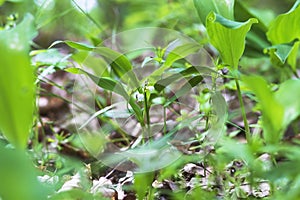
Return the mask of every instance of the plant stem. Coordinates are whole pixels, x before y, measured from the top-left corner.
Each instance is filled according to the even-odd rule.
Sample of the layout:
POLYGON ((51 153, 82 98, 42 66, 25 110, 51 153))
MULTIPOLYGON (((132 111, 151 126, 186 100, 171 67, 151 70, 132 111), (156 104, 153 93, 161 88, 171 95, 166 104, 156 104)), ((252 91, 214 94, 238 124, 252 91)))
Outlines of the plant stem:
POLYGON ((150 116, 149 112, 148 103, 147 94, 145 90, 144 92, 144 110, 146 117, 146 122, 147 126, 146 127, 148 136, 147 134, 147 137, 150 137, 150 116))
POLYGON ((238 97, 240 105, 242 115, 244 124, 245 130, 246 139, 249 144, 251 143, 250 130, 246 115, 246 113, 243 101, 240 87, 239 82, 237 78, 235 78, 235 81, 237 89, 238 97))

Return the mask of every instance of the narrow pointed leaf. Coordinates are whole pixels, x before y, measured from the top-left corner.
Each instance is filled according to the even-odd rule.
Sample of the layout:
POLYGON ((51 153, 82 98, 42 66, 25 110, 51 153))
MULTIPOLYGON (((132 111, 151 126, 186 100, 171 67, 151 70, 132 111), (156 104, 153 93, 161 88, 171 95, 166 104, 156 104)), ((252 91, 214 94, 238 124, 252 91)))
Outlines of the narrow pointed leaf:
POLYGON ((137 104, 134 98, 128 95, 128 94, 121 83, 109 77, 100 77, 100 78, 94 75, 79 68, 69 68, 65 70, 67 71, 75 74, 82 74, 86 75, 96 84, 100 87, 106 90, 113 92, 122 96, 129 104, 132 108, 138 120, 142 125, 144 124, 143 119, 143 114, 140 108, 137 104))
POLYGON ((193 77, 186 82, 179 90, 175 92, 175 95, 168 100, 164 106, 167 106, 174 102, 175 100, 183 96, 189 92, 189 91, 203 80, 203 77, 200 75, 193 77))
POLYGON ((106 59, 107 59, 109 64, 111 65, 112 69, 118 77, 126 83, 127 83, 132 87, 135 89, 139 87, 139 81, 133 71, 132 72, 133 68, 129 60, 122 54, 109 48, 105 47, 93 47, 89 45, 84 44, 71 41, 57 41, 50 46, 53 46, 62 42, 73 48, 78 50, 91 51, 92 51, 102 56, 106 59))

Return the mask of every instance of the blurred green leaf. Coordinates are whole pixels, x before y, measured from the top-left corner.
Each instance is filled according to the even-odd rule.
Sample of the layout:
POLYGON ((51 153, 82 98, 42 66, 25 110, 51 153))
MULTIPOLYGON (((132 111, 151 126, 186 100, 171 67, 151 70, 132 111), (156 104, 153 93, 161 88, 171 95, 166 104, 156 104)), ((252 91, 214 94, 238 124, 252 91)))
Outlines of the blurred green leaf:
POLYGON ((280 85, 278 91, 275 92, 275 99, 282 104, 284 108, 283 123, 283 127, 284 129, 295 119, 300 115, 300 100, 299 102, 300 96, 300 81, 299 79, 295 80, 290 79, 281 84, 280 85))
POLYGON ((154 179, 154 172, 150 172, 148 173, 143 173, 135 174, 134 177, 134 187, 137 193, 138 199, 139 200, 143 200, 145 197, 148 191, 151 187, 151 185, 154 179))
POLYGON ((233 20, 234 20, 234 0, 194 0, 194 6, 195 6, 201 21, 205 24, 207 23, 206 20, 207 15, 212 11, 228 19, 233 20))
POLYGON ((283 105, 275 99, 274 95, 268 87, 267 83, 262 77, 256 77, 243 77, 243 81, 248 87, 256 96, 261 107, 263 126, 263 136, 267 143, 278 143, 282 136, 282 130, 284 118, 284 114, 285 110, 283 105))
POLYGON ((7 149, 0 143, 0 156, 1 160, 0 165, 0 198, 4 200, 15 200, 20 199, 25 200, 46 199, 47 193, 44 187, 39 183, 37 179, 37 175, 34 170, 32 164, 24 153, 19 150, 13 149, 7 149))
POLYGON ((300 31, 299 27, 300 15, 300 8, 299 3, 300 5, 300 0, 297 0, 292 8, 286 13, 280 15, 275 19, 272 21, 269 27, 269 31, 267 32, 267 36, 270 42, 271 41, 273 45, 277 44, 288 43, 293 41, 296 39, 300 39, 300 31))
POLYGON ((245 22, 244 23, 240 22, 231 21, 215 13, 211 12, 207 17, 207 30, 210 40, 211 44, 219 51, 221 57, 224 64, 228 65, 232 69, 237 69, 239 61, 244 51, 245 47, 245 38, 247 33, 250 29, 252 24, 258 22, 256 19, 252 18, 245 22))
POLYGON ((228 118, 228 107, 226 102, 223 96, 220 92, 214 92, 211 98, 212 102, 212 109, 214 116, 211 116, 211 126, 208 130, 207 133, 207 137, 210 138, 211 141, 217 141, 222 137, 225 130, 225 125, 228 118))
POLYGON ((30 129, 32 125, 34 108, 35 97, 34 74, 33 69, 30 65, 29 50, 29 44, 35 35, 35 29, 33 25, 33 16, 27 14, 23 21, 13 29, 0 32, 0 50, 2 53, 0 56, 1 67, 0 68, 0 88, 1 92, 0 107, 0 128, 11 143, 17 147, 24 148, 26 147, 30 129))

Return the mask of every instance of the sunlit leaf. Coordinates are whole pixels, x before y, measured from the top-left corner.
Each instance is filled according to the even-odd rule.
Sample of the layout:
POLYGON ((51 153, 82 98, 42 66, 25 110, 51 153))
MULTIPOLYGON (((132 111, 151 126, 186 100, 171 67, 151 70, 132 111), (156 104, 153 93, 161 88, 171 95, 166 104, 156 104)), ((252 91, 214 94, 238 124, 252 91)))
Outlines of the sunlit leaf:
POLYGON ((35 30, 33 24, 33 17, 28 14, 20 24, 14 29, 2 31, 0 33, 0 50, 2 53, 0 56, 0 61, 1 65, 0 70, 0 89, 1 93, 0 104, 0 128, 11 143, 18 147, 25 148, 28 138, 30 129, 32 125, 34 108, 35 97, 34 74, 33 69, 30 65, 29 50, 29 44, 35 35, 35 30))
POLYGON ((299 3, 300 5, 300 0, 297 0, 292 8, 286 13, 280 15, 275 19, 272 21, 269 27, 269 31, 267 32, 267 36, 270 42, 271 41, 274 45, 276 44, 289 43, 295 40, 300 38, 300 31, 299 27, 300 15, 300 8, 299 3))
POLYGON ((205 24, 206 22, 206 18, 209 13, 213 11, 214 12, 223 16, 226 18, 233 20, 234 20, 233 7, 234 9, 234 0, 194 0, 194 6, 195 6, 201 21, 205 24))
POLYGON ((211 44, 218 50, 222 59, 223 63, 233 69, 237 69, 239 61, 244 51, 245 47, 245 40, 247 32, 249 31, 253 23, 257 23, 256 19, 252 18, 245 22, 238 22, 229 20, 215 13, 211 12, 207 17, 207 30, 210 40, 211 44))

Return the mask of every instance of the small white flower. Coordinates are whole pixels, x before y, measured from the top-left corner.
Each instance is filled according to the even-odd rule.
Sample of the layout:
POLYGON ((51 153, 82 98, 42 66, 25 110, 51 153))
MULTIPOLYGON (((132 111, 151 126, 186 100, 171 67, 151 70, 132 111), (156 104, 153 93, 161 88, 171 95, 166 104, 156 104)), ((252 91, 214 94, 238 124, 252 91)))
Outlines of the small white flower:
POLYGON ((149 92, 153 92, 155 90, 154 86, 146 86, 146 90, 151 91, 149 92))
POLYGON ((144 99, 144 95, 139 93, 138 91, 133 94, 133 95, 135 99, 139 102, 142 102, 144 99))

